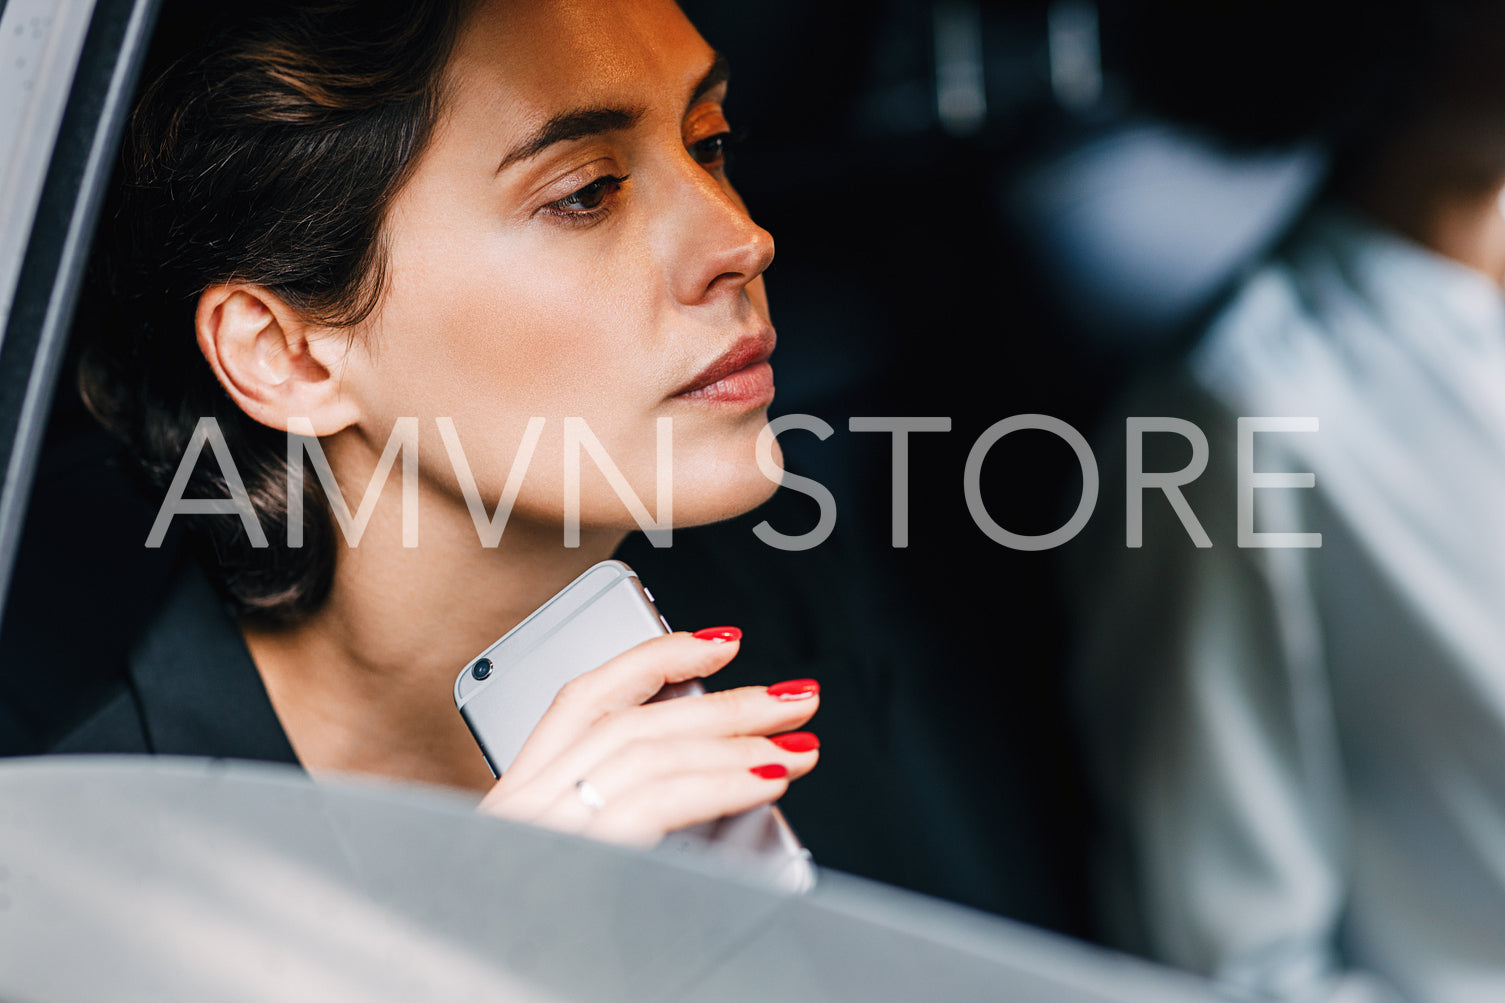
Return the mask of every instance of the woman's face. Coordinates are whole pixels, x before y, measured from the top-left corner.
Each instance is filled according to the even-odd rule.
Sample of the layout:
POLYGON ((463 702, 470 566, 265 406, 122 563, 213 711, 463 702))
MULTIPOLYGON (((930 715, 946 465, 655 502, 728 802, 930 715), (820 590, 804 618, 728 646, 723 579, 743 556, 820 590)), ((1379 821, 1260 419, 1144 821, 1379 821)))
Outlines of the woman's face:
MULTIPOLYGON (((547 420, 511 518, 557 524, 563 513, 565 418, 581 418, 651 513, 657 511, 658 420, 671 418, 675 525, 711 521, 744 511, 766 498, 775 486, 757 469, 754 446, 774 390, 766 358, 774 343, 762 277, 773 256, 773 239, 750 219, 723 167, 725 68, 670 0, 492 0, 481 5, 460 35, 449 73, 446 108, 433 139, 391 209, 386 234, 390 282, 382 307, 345 362, 342 388, 359 406, 359 439, 378 455, 397 417, 419 417, 423 481, 457 501, 460 490, 434 419, 451 418, 487 508, 500 497, 530 417, 547 420)), ((586 451, 581 461, 583 525, 632 529, 634 520, 586 451)))

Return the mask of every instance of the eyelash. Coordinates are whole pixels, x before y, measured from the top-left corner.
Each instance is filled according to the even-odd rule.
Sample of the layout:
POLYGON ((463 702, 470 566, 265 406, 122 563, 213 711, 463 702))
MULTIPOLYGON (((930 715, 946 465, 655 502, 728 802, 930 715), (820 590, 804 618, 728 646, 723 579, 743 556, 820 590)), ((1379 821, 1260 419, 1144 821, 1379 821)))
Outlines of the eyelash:
MULTIPOLYGON (((631 176, 627 175, 607 175, 597 178, 574 192, 545 206, 544 210, 567 225, 585 227, 595 224, 611 213, 610 199, 631 176), (598 187, 609 187, 594 206, 577 209, 570 208, 567 204, 598 187)), ((730 148, 742 138, 741 134, 723 131, 691 144, 689 148, 692 157, 707 170, 724 172, 730 148), (706 145, 716 143, 714 159, 702 160, 702 154, 707 152, 706 145)))
POLYGON ((615 176, 610 174, 601 176, 567 196, 546 205, 545 210, 568 225, 585 227, 591 225, 605 218, 611 210, 607 199, 618 191, 623 183, 629 179, 630 175, 615 176), (596 205, 581 209, 570 209, 566 204, 595 188, 609 186, 611 190, 603 192, 601 199, 596 205))

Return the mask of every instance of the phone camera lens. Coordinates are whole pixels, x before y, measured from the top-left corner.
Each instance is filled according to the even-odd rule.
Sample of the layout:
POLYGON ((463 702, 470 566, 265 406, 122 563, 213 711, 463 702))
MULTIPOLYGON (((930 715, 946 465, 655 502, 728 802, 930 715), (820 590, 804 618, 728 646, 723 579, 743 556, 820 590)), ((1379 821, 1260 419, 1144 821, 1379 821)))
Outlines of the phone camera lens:
POLYGON ((487 679, 491 673, 493 665, 489 659, 485 658, 480 658, 473 666, 471 672, 472 675, 477 681, 487 679))

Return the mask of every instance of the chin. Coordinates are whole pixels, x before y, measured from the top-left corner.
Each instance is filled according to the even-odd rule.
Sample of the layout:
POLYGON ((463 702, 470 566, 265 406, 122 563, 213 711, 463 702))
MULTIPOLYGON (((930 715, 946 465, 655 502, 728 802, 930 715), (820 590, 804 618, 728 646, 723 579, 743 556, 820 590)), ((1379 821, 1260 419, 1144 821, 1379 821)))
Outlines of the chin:
POLYGON ((772 497, 779 485, 754 468, 749 478, 686 489, 682 503, 680 493, 676 492, 674 528, 686 528, 723 521, 743 514, 759 506, 772 497))
POLYGON ((761 470, 755 458, 756 435, 739 444, 732 459, 722 457, 699 468, 691 467, 691 477, 676 477, 675 525, 686 527, 720 521, 741 515, 768 501, 780 486, 776 478, 783 473, 783 455, 777 441, 773 443, 771 456, 775 469, 761 470))
MULTIPOLYGON (((783 472, 783 456, 776 442, 772 445, 771 466, 765 471, 756 461, 756 435, 739 436, 733 446, 718 442, 711 448, 689 448, 678 454, 673 471, 672 527, 678 529, 713 523, 743 515, 767 501, 779 487, 777 479, 783 472)), ((582 519, 585 526, 631 530, 643 528, 597 470, 585 469, 582 487, 582 519)), ((660 510, 655 487, 656 465, 645 463, 629 472, 629 482, 640 504, 651 517, 660 510)))

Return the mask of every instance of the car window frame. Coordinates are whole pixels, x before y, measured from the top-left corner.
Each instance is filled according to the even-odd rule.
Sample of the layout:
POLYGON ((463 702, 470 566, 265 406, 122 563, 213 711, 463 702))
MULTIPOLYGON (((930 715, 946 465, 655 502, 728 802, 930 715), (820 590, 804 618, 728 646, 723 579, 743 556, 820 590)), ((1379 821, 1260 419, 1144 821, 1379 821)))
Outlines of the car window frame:
MULTIPOLYGON (((73 73, 67 99, 55 121, 55 135, 27 235, 26 244, 0 340, 0 594, 0 610, 4 609, 46 428, 92 242, 135 90, 160 9, 160 0, 93 0, 83 38, 78 38, 76 22, 54 17, 47 29, 71 34, 35 37, 14 34, 24 0, 12 0, 0 9, 0 23, 11 22, 0 36, 0 58, 17 59, 17 46, 52 45, 48 73, 73 73), (76 59, 68 59, 70 45, 76 47, 76 59)), ((41 115, 28 142, 46 143, 54 122, 41 115)), ((61 12, 75 11, 89 0, 69 0, 55 8, 61 12)))

